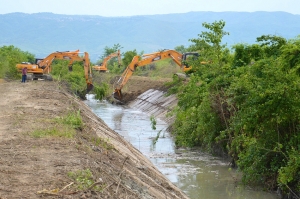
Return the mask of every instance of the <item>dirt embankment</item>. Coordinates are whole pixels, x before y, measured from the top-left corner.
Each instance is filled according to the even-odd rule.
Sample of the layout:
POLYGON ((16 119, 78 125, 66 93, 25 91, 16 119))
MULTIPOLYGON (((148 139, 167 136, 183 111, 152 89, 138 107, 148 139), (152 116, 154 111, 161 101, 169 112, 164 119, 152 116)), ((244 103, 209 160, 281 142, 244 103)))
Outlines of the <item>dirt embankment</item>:
MULTIPOLYGON (((147 77, 141 76, 131 76, 128 81, 124 86, 122 89, 122 104, 127 104, 131 102, 137 98, 140 95, 150 89, 154 89, 159 90, 166 91, 167 89, 166 83, 172 81, 172 78, 147 77)), ((93 82, 100 85, 102 83, 109 83, 113 93, 113 86, 114 82, 118 80, 120 76, 113 75, 105 73, 100 73, 98 74, 94 74, 95 78, 94 76, 93 82)))
POLYGON ((140 95, 150 89, 165 90, 166 90, 166 88, 165 83, 173 80, 170 78, 153 78, 138 76, 132 76, 122 90, 123 96, 122 102, 128 103, 134 100, 140 95))
POLYGON ((18 82, 0 82, 0 195, 0 199, 21 198, 127 198, 186 198, 188 197, 168 180, 154 167, 152 163, 130 144, 122 139, 117 133, 108 128, 104 122, 92 113, 90 109, 81 101, 63 90, 59 85, 54 82, 34 81, 23 84, 18 82), (77 113, 79 111, 84 123, 83 127, 76 129, 73 137, 55 136, 50 132, 65 131, 70 131, 58 123, 59 118, 63 118, 70 113, 77 113), (46 132, 48 136, 35 137, 33 133, 46 132))

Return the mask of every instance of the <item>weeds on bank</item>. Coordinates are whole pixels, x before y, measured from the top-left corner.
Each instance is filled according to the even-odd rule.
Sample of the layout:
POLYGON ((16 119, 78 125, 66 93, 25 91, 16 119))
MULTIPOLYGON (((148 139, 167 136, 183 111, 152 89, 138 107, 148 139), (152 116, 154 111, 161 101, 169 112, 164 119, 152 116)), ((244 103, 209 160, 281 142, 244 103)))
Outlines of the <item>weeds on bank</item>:
POLYGON ((92 172, 88 169, 84 170, 80 170, 73 172, 68 172, 68 177, 75 181, 75 186, 77 190, 83 190, 92 189, 95 191, 102 191, 105 185, 105 184, 100 185, 102 186, 96 185, 95 186, 95 181, 93 180, 93 176, 92 172))
POLYGON ((93 139, 92 137, 92 141, 96 146, 100 146, 105 149, 108 150, 114 149, 113 145, 109 143, 109 139, 107 138, 106 140, 99 137, 96 138, 95 136, 93 139))
POLYGON ((76 133, 75 129, 80 129, 80 131, 83 127, 83 122, 80 113, 79 109, 77 112, 70 112, 65 116, 54 118, 55 124, 53 127, 46 129, 40 129, 34 130, 30 135, 36 138, 51 137, 56 137, 73 138, 76 133))
POLYGON ((83 127, 83 122, 80 114, 80 110, 79 109, 76 113, 72 112, 70 112, 66 115, 68 116, 59 117, 55 119, 57 123, 62 124, 68 125, 75 129, 82 129, 83 127))
POLYGON ((69 138, 73 138, 76 132, 75 133, 74 129, 68 128, 61 128, 53 127, 55 128, 45 129, 39 129, 32 132, 31 135, 36 138, 51 137, 60 137, 69 138))
POLYGON ((108 88, 108 84, 104 83, 101 83, 101 85, 95 85, 94 88, 95 95, 95 99, 102 100, 109 95, 108 90, 109 90, 108 88))

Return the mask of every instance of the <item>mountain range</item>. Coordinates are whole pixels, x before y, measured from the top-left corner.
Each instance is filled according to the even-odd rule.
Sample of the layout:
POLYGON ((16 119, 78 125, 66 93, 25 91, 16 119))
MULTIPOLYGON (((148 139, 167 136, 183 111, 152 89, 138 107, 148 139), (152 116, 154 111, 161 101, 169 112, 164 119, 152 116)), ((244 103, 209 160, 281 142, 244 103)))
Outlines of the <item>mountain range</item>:
POLYGON ((257 37, 264 35, 275 35, 290 39, 296 38, 300 33, 300 15, 296 15, 284 12, 193 12, 177 14, 147 15, 124 17, 107 17, 88 15, 65 15, 49 13, 38 13, 34 14, 16 13, 4 14, 0 15, 0 46, 9 45, 13 45, 24 51, 28 51, 37 57, 42 58, 55 51, 64 51, 77 50, 89 52, 91 60, 94 62, 103 55, 105 46, 111 47, 115 44, 119 44, 123 47, 120 52, 123 52, 136 49, 139 52, 149 53, 164 49, 174 49, 174 47, 181 45, 187 46, 192 43, 188 39, 197 38, 202 31, 208 31, 201 26, 203 22, 210 23, 221 20, 225 21, 224 31, 228 31, 230 35, 224 37, 223 43, 230 47, 235 44, 240 43, 245 43, 250 44, 255 43, 257 37))

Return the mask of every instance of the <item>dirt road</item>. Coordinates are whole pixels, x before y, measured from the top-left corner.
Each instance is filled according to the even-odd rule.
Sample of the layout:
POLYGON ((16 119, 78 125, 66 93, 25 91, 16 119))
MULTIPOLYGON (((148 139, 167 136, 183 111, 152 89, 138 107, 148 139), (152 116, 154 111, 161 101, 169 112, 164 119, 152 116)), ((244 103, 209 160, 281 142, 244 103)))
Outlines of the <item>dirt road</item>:
POLYGON ((171 183, 137 150, 133 146, 122 139, 118 134, 107 127, 102 120, 95 116, 85 104, 62 89, 60 85, 54 82, 34 81, 23 84, 19 82, 2 82, 0 84, 0 199, 24 198, 121 198, 188 198, 180 190, 171 183), (70 116, 80 114, 83 123, 79 128, 60 123, 70 116))

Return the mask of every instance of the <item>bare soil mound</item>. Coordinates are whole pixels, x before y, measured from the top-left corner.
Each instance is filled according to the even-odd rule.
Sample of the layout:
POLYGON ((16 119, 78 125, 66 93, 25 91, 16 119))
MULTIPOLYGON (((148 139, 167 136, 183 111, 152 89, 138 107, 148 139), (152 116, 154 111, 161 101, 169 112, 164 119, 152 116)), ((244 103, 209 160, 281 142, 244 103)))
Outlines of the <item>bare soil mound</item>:
MULTIPOLYGON (((188 197, 168 180, 154 167, 152 163, 130 144, 124 140, 115 132, 107 127, 105 123, 91 112, 89 108, 81 101, 64 90, 55 82, 34 81, 23 84, 19 82, 0 82, 0 195, 0 199, 21 198, 130 198, 186 198, 188 197), (60 124, 60 120, 68 115, 79 113, 84 124, 76 128, 60 124), (64 133, 74 131, 73 136, 65 136, 65 134, 55 134, 59 132, 64 133)), ((143 81, 132 78, 130 84, 132 93, 141 93, 149 87, 153 87, 153 82, 143 81)))
POLYGON ((140 76, 131 76, 127 83, 122 90, 122 102, 124 102, 126 104, 134 100, 140 95, 150 89, 161 90, 163 91, 167 89, 166 83, 172 81, 172 79, 170 78, 152 78, 140 76))

